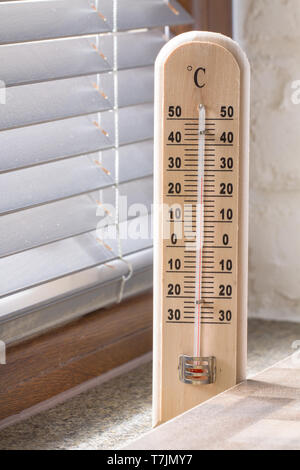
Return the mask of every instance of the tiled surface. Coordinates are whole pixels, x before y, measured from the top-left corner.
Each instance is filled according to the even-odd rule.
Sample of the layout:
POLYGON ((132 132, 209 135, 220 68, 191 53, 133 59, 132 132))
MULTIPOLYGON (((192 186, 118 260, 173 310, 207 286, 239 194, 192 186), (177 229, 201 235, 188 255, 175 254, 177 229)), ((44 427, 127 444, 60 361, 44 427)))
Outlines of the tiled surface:
MULTIPOLYGON (((119 449, 138 438, 151 429, 151 410, 152 366, 150 362, 127 374, 114 379, 76 397, 61 405, 0 431, 0 449, 119 449)), ((293 353, 291 346, 294 340, 300 340, 300 324, 271 322, 256 320, 249 320, 249 335, 248 374, 253 375, 293 353)), ((272 406, 270 415, 270 404, 264 405, 265 396, 272 396, 274 392, 272 387, 265 383, 263 388, 256 388, 255 403, 259 403, 257 419, 268 420, 281 421, 283 415, 286 420, 294 422, 300 416, 300 406, 282 394, 284 406, 272 406)), ((239 403, 239 410, 245 411, 245 394, 241 391, 239 396, 228 396, 229 404, 239 403)), ((240 426, 235 438, 241 440, 246 427, 240 426)), ((284 370, 277 372, 277 381, 288 372, 286 366, 284 370)), ((289 379, 289 387, 294 394, 294 385, 291 381, 295 379, 289 379)), ((279 399, 276 395, 271 403, 276 405, 279 399)), ((248 424, 249 429, 256 425, 256 420, 248 424)), ((267 383, 270 378, 267 371, 265 380, 267 383)), ((224 426, 224 432, 228 429, 225 421, 224 426)), ((286 392, 286 386, 280 389, 286 392)), ((294 428, 290 427, 291 434, 294 428)), ((253 381, 251 386, 256 385, 253 381)))
POLYGON ((182 415, 171 422, 161 426, 131 445, 129 449, 146 449, 157 450, 161 449, 174 450, 180 449, 185 450, 207 449, 214 450, 300 450, 300 422, 299 418, 300 404, 300 361, 290 358, 279 363, 268 370, 257 375, 252 379, 247 381, 182 415))

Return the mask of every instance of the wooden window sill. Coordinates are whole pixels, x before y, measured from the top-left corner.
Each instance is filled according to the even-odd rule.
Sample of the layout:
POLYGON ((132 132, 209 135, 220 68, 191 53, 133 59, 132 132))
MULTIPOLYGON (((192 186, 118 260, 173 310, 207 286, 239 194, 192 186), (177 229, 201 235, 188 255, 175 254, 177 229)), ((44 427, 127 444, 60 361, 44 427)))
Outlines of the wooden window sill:
POLYGON ((103 309, 86 316, 69 324, 14 346, 9 347, 7 353, 7 365, 0 365, 0 420, 7 418, 65 391, 121 365, 152 350, 152 294, 148 293, 132 299, 108 309, 103 309))

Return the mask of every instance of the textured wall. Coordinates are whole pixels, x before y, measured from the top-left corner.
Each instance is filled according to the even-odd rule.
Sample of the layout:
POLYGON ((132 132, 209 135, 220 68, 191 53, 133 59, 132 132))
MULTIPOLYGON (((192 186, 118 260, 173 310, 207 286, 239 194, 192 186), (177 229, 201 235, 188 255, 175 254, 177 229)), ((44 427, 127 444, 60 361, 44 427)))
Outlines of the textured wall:
MULTIPOLYGON (((251 179, 250 186, 250 250, 249 293, 250 315, 278 319, 287 319, 300 322, 300 104, 293 104, 292 99, 292 83, 300 79, 300 0, 234 0, 234 37, 244 48, 250 60, 252 72, 250 175, 251 179)), ((299 98, 299 91, 295 96, 299 98)))

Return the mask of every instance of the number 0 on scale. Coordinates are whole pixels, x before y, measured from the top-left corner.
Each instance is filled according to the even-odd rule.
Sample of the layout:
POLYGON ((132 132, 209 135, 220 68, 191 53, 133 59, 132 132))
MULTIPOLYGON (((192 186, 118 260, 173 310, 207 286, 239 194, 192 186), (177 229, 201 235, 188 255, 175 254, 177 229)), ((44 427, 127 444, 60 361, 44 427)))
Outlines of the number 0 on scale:
POLYGON ((155 80, 155 151, 154 296, 154 351, 153 424, 157 425, 168 420, 231 387, 245 378, 246 361, 247 299, 248 175, 249 113, 249 67, 247 59, 237 44, 228 38, 214 33, 193 32, 177 36, 162 49, 156 61, 155 80))

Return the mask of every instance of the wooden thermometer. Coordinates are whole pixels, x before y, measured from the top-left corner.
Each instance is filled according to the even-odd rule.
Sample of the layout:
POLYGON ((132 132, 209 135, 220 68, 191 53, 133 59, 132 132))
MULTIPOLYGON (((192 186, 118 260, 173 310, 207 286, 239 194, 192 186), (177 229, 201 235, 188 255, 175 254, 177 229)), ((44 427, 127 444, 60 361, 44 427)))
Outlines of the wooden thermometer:
POLYGON ((248 61, 238 45, 229 38, 214 33, 190 32, 173 38, 161 51, 156 61, 155 108, 155 202, 154 245, 154 401, 153 424, 157 425, 170 419, 236 384, 245 378, 246 373, 248 204, 249 85, 250 77, 248 61))

